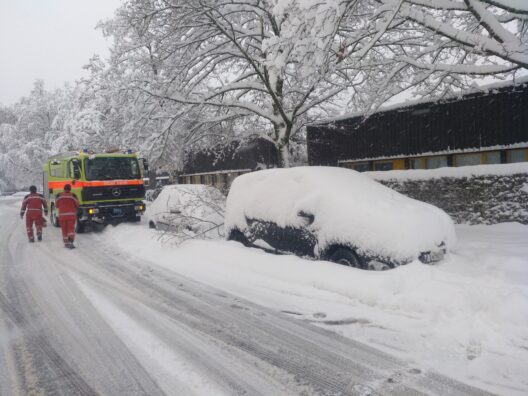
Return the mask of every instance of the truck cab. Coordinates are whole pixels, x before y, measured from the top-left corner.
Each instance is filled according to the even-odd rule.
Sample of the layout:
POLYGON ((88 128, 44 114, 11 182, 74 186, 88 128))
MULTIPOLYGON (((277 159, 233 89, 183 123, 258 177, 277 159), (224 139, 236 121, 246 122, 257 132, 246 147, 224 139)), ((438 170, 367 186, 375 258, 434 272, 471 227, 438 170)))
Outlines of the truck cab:
POLYGON ((143 174, 146 169, 146 161, 138 159, 136 154, 129 151, 105 153, 96 153, 83 150, 78 152, 61 154, 49 158, 44 165, 43 172, 44 193, 49 205, 51 221, 58 226, 58 215, 55 205, 55 199, 64 189, 65 184, 71 184, 72 192, 79 199, 80 205, 78 216, 78 230, 82 231, 85 225, 92 223, 98 223, 107 224, 127 221, 132 222, 140 221, 145 209, 144 199, 145 193, 143 174))

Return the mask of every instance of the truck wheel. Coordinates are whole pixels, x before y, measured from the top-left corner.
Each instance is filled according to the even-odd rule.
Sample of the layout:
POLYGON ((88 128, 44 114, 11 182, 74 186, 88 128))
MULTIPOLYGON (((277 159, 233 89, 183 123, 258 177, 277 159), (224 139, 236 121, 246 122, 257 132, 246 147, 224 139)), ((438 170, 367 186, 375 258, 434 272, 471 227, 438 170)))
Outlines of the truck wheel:
POLYGON ((85 232, 86 227, 86 223, 84 222, 77 221, 76 224, 76 233, 80 234, 85 232))
POLYGON ((51 205, 50 216, 50 220, 52 224, 56 227, 60 227, 60 226, 57 214, 56 215, 56 210, 53 204, 51 205))

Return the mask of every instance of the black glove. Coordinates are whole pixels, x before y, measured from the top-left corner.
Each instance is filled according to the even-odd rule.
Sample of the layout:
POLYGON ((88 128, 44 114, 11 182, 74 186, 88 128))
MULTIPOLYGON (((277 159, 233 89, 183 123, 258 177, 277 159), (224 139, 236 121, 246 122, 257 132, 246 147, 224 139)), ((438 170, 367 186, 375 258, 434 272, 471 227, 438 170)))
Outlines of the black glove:
POLYGON ((24 216, 24 212, 20 212, 20 216, 22 220, 24 216))

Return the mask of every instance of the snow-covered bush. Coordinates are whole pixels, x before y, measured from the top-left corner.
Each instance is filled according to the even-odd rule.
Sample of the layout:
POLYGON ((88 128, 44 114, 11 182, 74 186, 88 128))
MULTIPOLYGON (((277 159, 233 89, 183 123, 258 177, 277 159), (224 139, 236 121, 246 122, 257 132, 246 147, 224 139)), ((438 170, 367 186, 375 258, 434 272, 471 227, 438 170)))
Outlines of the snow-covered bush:
POLYGON ((507 222, 517 222, 528 225, 528 194, 525 189, 528 184, 528 162, 518 164, 486 165, 471 166, 458 168, 444 168, 433 170, 418 170, 379 172, 368 172, 369 176, 400 193, 418 200, 432 204, 446 211, 456 223, 481 224, 493 224, 507 222))

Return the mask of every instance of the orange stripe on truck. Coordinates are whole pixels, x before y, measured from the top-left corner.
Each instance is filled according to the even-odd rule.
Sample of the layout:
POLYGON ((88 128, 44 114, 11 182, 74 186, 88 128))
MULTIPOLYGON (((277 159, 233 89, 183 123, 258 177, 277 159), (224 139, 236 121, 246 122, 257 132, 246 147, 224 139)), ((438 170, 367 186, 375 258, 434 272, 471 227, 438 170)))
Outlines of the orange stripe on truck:
POLYGON ((48 181, 48 189, 64 189, 65 184, 70 184, 72 188, 89 187, 112 186, 137 185, 143 185, 145 181, 141 180, 132 179, 134 180, 114 180, 92 181, 78 181, 78 180, 73 183, 69 181, 48 181))

